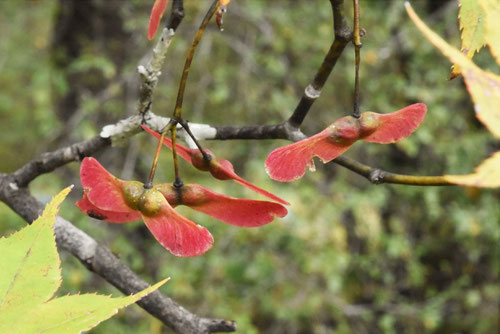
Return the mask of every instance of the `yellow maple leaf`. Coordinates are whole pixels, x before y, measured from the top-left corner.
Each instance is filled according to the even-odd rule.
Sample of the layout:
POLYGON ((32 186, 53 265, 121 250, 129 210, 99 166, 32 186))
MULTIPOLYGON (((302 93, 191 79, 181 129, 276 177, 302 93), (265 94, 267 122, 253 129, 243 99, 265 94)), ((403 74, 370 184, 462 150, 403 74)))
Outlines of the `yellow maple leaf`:
MULTIPOLYGON (((486 42, 485 40, 484 25, 485 13, 484 9, 477 0, 459 0, 459 4, 460 8, 458 17, 461 31, 462 31, 461 37, 462 41, 461 51, 470 59, 483 47, 486 42)), ((452 79, 461 74, 461 70, 459 64, 454 64, 450 79, 452 79)))
POLYGON ((499 151, 484 161, 475 169, 475 173, 471 174, 463 175, 445 175, 446 180, 455 184, 478 187, 484 187, 491 188, 500 187, 500 151, 499 151))
POLYGON ((483 70, 474 64, 470 59, 457 49, 450 45, 427 26, 417 15, 412 8, 409 3, 406 3, 406 11, 417 27, 432 44, 436 47, 452 62, 456 63, 461 67, 463 76, 468 90, 473 100, 476 116, 488 129, 495 137, 500 138, 500 99, 500 76, 488 71, 483 70))

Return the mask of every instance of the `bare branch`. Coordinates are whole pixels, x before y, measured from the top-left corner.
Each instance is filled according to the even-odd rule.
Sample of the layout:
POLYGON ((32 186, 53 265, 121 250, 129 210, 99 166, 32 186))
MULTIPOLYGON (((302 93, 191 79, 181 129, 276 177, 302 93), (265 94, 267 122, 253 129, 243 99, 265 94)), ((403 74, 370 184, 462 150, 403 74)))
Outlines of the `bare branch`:
POLYGON ((324 85, 346 46, 352 38, 352 33, 345 20, 343 0, 330 0, 332 8, 334 20, 334 30, 335 38, 329 50, 315 76, 312 83, 306 87, 302 97, 290 118, 286 121, 293 127, 298 129, 307 115, 312 105, 319 96, 324 85))
POLYGON ((174 29, 169 29, 165 28, 162 32, 160 39, 153 50, 153 54, 151 59, 145 66, 141 65, 137 68, 141 78, 142 82, 139 89, 139 114, 143 115, 150 109, 152 102, 152 96, 154 89, 157 85, 158 79, 161 74, 161 68, 163 64, 170 44, 175 33, 174 29))
POLYGON ((29 162, 13 173, 12 176, 15 183, 18 187, 23 187, 28 185, 33 180, 41 174, 48 173, 70 162, 80 160, 84 157, 92 154, 109 145, 111 140, 97 136, 96 137, 48 153, 44 153, 38 158, 29 162))
POLYGON ((234 139, 287 139, 292 141, 296 141, 307 138, 299 129, 293 127, 288 123, 282 123, 284 124, 272 125, 238 126, 213 126, 216 130, 216 135, 213 139, 223 140, 234 139))

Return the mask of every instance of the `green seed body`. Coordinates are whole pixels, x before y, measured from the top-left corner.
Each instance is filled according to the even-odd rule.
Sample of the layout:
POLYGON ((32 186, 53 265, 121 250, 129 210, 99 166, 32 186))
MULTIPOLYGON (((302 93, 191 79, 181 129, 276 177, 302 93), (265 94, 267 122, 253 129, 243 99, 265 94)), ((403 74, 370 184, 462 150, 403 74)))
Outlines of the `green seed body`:
POLYGON ((144 191, 143 183, 142 183, 138 181, 129 181, 124 184, 123 189, 122 187, 124 197, 128 205, 132 208, 136 210, 139 210, 139 205, 140 199, 144 191))
POLYGON ((161 192, 155 189, 145 189, 139 200, 139 209, 141 213, 147 216, 153 216, 157 214, 161 209, 165 201, 166 201, 161 192))
POLYGON ((376 131, 380 124, 379 118, 379 114, 372 112, 365 112, 363 113, 362 113, 359 120, 360 126, 360 138, 366 137, 376 131))

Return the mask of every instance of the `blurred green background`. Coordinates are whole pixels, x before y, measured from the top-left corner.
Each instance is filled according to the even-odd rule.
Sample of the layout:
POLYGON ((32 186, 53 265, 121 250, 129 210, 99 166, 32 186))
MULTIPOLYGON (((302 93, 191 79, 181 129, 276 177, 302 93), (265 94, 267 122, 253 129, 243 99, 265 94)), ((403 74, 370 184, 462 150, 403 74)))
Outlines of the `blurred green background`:
MULTIPOLYGON (((499 191, 457 187, 419 187, 395 185, 372 185, 363 178, 334 164, 317 164, 317 171, 294 183, 280 184, 267 178, 262 164, 270 151, 286 141, 212 141, 205 144, 220 157, 230 159, 241 176, 291 202, 289 216, 261 228, 243 229, 226 225, 182 207, 181 213, 210 229, 216 241, 211 251, 197 258, 176 258, 162 248, 141 222, 115 226, 82 215, 71 202, 81 197, 77 162, 34 180, 30 190, 44 202, 68 184, 77 185, 62 209, 62 215, 107 246, 144 278, 152 283, 170 275, 173 279, 160 289, 196 314, 237 320, 239 333, 498 333, 500 324, 500 214, 499 191)), ((0 2, 0 172, 11 172, 40 153, 95 136, 104 125, 137 113, 138 65, 144 63, 153 44, 145 38, 152 0, 6 0, 0 2)), ((200 44, 191 69, 184 106, 185 117, 191 121, 216 125, 274 124, 288 118, 328 50, 333 37, 330 3, 326 0, 233 0, 226 15, 222 34, 212 23, 200 44)), ((361 25, 368 31, 363 40, 361 72, 362 111, 392 112, 414 102, 426 102, 430 112, 417 133, 394 145, 356 144, 346 154, 370 165, 394 172, 421 175, 469 172, 500 146, 476 119, 462 79, 448 80, 450 65, 413 26, 404 12, 403 1, 361 1, 361 25)), ((167 116, 171 114, 187 49, 210 1, 185 0, 186 15, 171 46, 154 99, 153 112, 167 116)), ((304 123, 303 132, 312 135, 352 110, 354 48, 349 45, 304 123)), ((121 178, 145 180, 154 156, 155 140, 141 133, 123 147, 105 149, 96 156, 109 171, 121 178)), ((425 21, 453 45, 460 46, 456 1, 419 0, 411 2, 425 21)), ((91 333, 172 333, 135 304, 97 327, 91 333)), ((63 286, 59 295, 81 291, 121 294, 66 253, 62 253, 63 286)), ((228 195, 256 198, 256 194, 230 182, 217 181, 182 162, 183 181, 199 183, 228 195)), ((0 204, 0 235, 8 235, 26 224, 4 204, 0 204)), ((157 175, 157 182, 171 182, 173 177, 170 153, 165 149, 157 175)), ((487 51, 483 51, 474 60, 481 66, 499 73, 487 51)), ((345 12, 352 13, 349 0, 345 12)))

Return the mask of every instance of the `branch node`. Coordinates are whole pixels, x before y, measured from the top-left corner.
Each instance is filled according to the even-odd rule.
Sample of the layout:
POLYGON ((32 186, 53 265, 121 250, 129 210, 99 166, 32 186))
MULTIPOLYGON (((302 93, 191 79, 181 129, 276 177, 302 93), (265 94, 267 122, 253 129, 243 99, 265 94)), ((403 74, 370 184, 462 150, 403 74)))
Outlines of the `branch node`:
POLYGON ((381 170, 379 169, 375 169, 371 171, 369 175, 369 181, 374 184, 380 184, 384 182, 385 173, 381 170))
POLYGON ((306 88, 304 94, 310 99, 316 99, 320 97, 321 93, 321 89, 317 89, 311 84, 309 84, 306 88))

